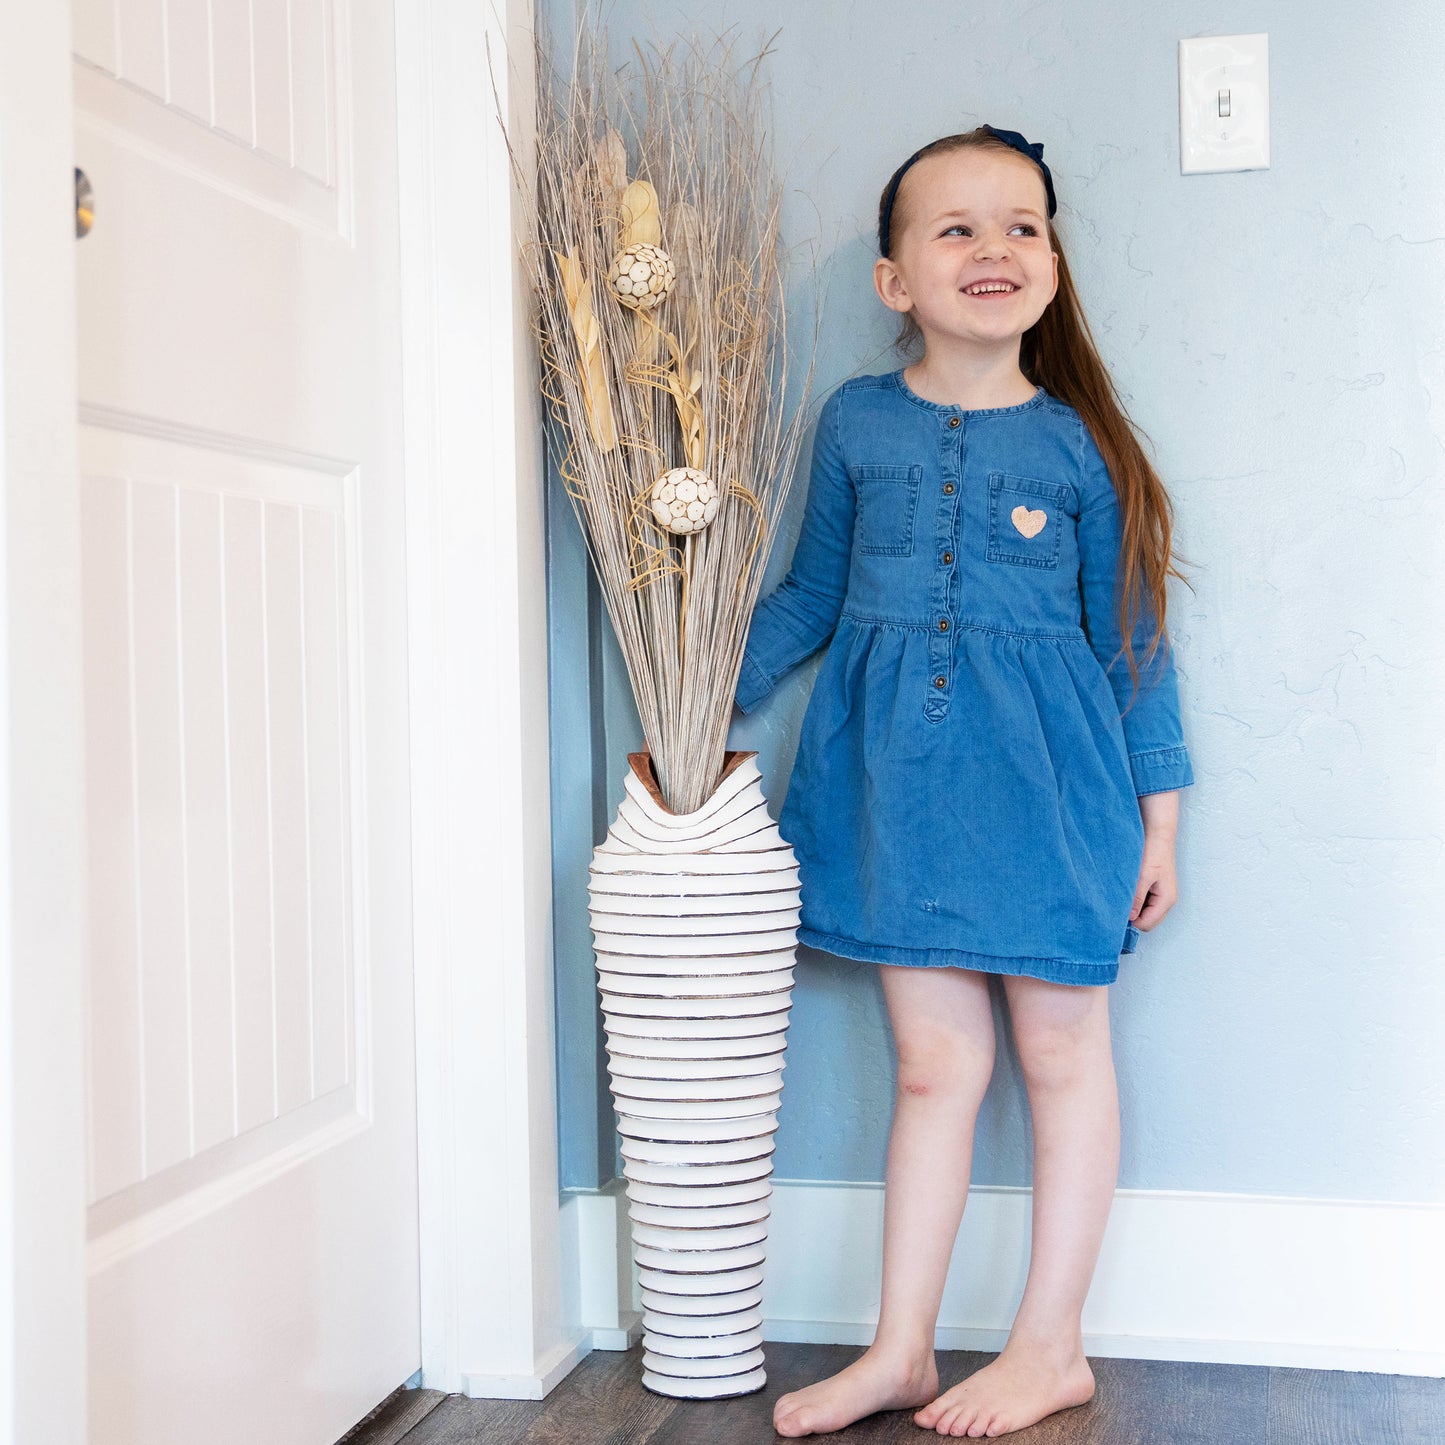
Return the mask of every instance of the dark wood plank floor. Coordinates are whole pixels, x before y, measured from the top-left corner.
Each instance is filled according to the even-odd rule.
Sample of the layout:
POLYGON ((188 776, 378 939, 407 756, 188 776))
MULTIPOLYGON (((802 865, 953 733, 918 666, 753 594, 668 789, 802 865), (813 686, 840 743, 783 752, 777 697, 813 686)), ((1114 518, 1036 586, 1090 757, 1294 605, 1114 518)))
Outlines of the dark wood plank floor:
MULTIPOLYGON (((1389 1374, 1090 1357, 1097 1390, 1092 1400, 1001 1438, 1039 1445, 1376 1445, 1445 1445, 1445 1380, 1389 1374)), ((545 1401, 477 1400, 425 1390, 399 1391, 345 1438, 346 1445, 607 1445, 748 1445, 781 1440, 770 1424, 778 1396, 833 1373, 861 1354, 862 1347, 766 1342, 767 1385, 751 1395, 720 1401, 681 1401, 655 1394, 641 1385, 641 1350, 592 1352, 545 1401)), ((943 1438, 912 1423, 912 1409, 874 1415, 834 1434, 802 1438, 846 1441, 850 1445, 889 1445, 943 1438)), ((989 1352, 939 1351, 937 1358, 943 1389, 997 1357, 989 1352)))

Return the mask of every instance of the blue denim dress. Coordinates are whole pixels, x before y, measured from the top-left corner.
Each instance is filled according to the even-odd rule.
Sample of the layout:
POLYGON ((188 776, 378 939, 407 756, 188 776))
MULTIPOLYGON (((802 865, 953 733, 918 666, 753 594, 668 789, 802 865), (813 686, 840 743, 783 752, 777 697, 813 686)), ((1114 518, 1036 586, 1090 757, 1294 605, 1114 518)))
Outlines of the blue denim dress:
POLYGON ((1134 636, 1140 688, 1135 700, 1114 609, 1122 515, 1104 459, 1078 413, 1042 388, 1020 405, 969 410, 925 400, 909 389, 901 371, 853 378, 831 392, 819 416, 803 520, 788 574, 752 613, 735 701, 743 713, 753 712, 787 672, 828 643, 812 689, 778 826, 800 864, 800 942, 848 958, 889 964, 960 967, 1082 985, 1110 983, 1140 934, 1128 921, 1142 858, 1144 830, 1136 796, 1190 785, 1194 776, 1182 735, 1173 656, 1164 638, 1148 668, 1141 663, 1155 620, 1146 596, 1134 636))

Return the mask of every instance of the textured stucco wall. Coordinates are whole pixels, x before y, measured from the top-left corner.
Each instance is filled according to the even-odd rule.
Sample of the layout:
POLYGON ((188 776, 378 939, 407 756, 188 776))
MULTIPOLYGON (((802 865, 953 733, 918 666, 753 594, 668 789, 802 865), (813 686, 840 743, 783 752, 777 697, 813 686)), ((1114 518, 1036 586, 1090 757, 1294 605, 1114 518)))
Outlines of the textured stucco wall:
MULTIPOLYGON (((1441 449, 1445 428, 1445 119, 1438 94, 1445 12, 1422 3, 1396 7, 1383 27, 1338 0, 1135 7, 1126 30, 1103 3, 916 3, 882 25, 877 7, 747 3, 619 4, 607 8, 620 58, 631 35, 719 30, 735 23, 750 41, 781 26, 770 60, 780 161, 789 169, 788 239, 820 234, 829 288, 817 386, 894 367, 892 320, 870 288, 877 198, 894 165, 933 136, 988 120, 1044 142, 1060 198, 1059 226, 1100 347, 1172 493, 1192 591, 1175 583, 1170 615, 1196 785, 1182 794, 1179 904, 1123 963, 1110 997, 1124 1126, 1120 1186, 1439 1202, 1445 1199, 1445 954, 1439 918, 1445 809, 1440 743, 1445 694, 1441 449), (1274 157, 1270 171, 1183 177, 1178 170, 1176 44, 1182 36, 1270 32, 1274 157)), ((775 1168, 780 1178, 881 1180, 892 1099, 893 1052, 876 969, 801 948, 775 1168)), ((1024 1185, 1031 1175, 1027 1108, 996 979, 1000 1060, 975 1138, 974 1182, 1024 1185)), ((817 656, 785 681, 761 712, 735 722, 732 746, 758 749, 774 814, 781 806, 817 656)), ((640 736, 606 619, 592 698, 607 729, 597 802, 604 821, 621 797, 621 761, 640 736)), ((595 1135, 600 1064, 580 1050, 563 1060, 563 1158, 581 1164, 580 1135, 595 1135)), ((589 1029, 585 898, 559 893, 559 911, 582 917, 558 963, 574 1037, 589 1029)), ((557 700, 556 749, 586 740, 590 718, 575 695, 557 700)), ((803 505, 801 486, 763 592, 786 571, 803 505)), ((573 1167, 565 1182, 595 1184, 608 1173, 604 1128, 593 1177, 573 1167)), ((553 619, 559 656, 575 646, 574 619, 553 619)), ((553 26, 571 25, 572 4, 543 0, 553 26)), ((564 833, 557 846, 576 861, 584 844, 564 833)))

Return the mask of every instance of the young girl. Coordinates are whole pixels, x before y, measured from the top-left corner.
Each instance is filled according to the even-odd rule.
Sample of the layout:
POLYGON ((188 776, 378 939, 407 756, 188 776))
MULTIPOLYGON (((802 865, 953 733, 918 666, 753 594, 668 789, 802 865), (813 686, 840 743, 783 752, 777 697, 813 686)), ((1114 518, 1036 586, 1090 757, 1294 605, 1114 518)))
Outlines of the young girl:
POLYGON ((1095 1382, 1082 1349, 1081 1316, 1117 1179, 1119 1127, 1106 989, 1140 934, 1155 927, 1177 899, 1173 853, 1179 789, 1193 782, 1164 615, 1171 560, 1171 503, 1132 431, 1092 342, 1051 220, 1057 207, 1042 149, 1017 133, 985 126, 927 144, 896 171, 881 199, 875 290, 905 320, 900 345, 921 337, 922 359, 898 372, 852 378, 829 395, 820 414, 803 523, 787 578, 753 612, 735 701, 751 712, 788 671, 829 642, 810 697, 779 825, 800 860, 802 943, 880 966, 899 1070, 886 1172, 880 1319, 872 1346, 845 1370, 777 1400, 773 1425, 784 1437, 829 1432, 879 1410, 914 1408, 913 1421, 944 1435, 994 1438, 1091 1398, 1095 1382), (1001 1354, 941 1394, 932 1343, 948 1266, 968 1191, 974 1122, 995 1062, 988 975, 1001 975, 1034 1125, 1032 1251, 1023 1299, 1001 1354))

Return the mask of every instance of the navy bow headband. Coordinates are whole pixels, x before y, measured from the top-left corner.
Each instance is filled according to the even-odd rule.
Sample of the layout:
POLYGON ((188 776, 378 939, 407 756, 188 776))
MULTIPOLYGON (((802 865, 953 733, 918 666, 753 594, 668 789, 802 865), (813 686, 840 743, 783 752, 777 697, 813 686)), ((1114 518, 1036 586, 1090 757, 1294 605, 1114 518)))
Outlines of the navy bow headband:
MULTIPOLYGON (((1016 131, 999 129, 985 123, 981 128, 1026 156, 1038 165, 1043 175, 1048 200, 1048 215, 1051 219, 1056 214, 1057 206, 1050 169, 1042 159, 1043 143, 1029 143, 1022 134, 1016 131)), ((898 188, 906 171, 929 147, 925 146, 911 156, 895 173, 888 187, 879 228, 879 242, 880 254, 885 257, 889 254, 891 213, 898 188)))

